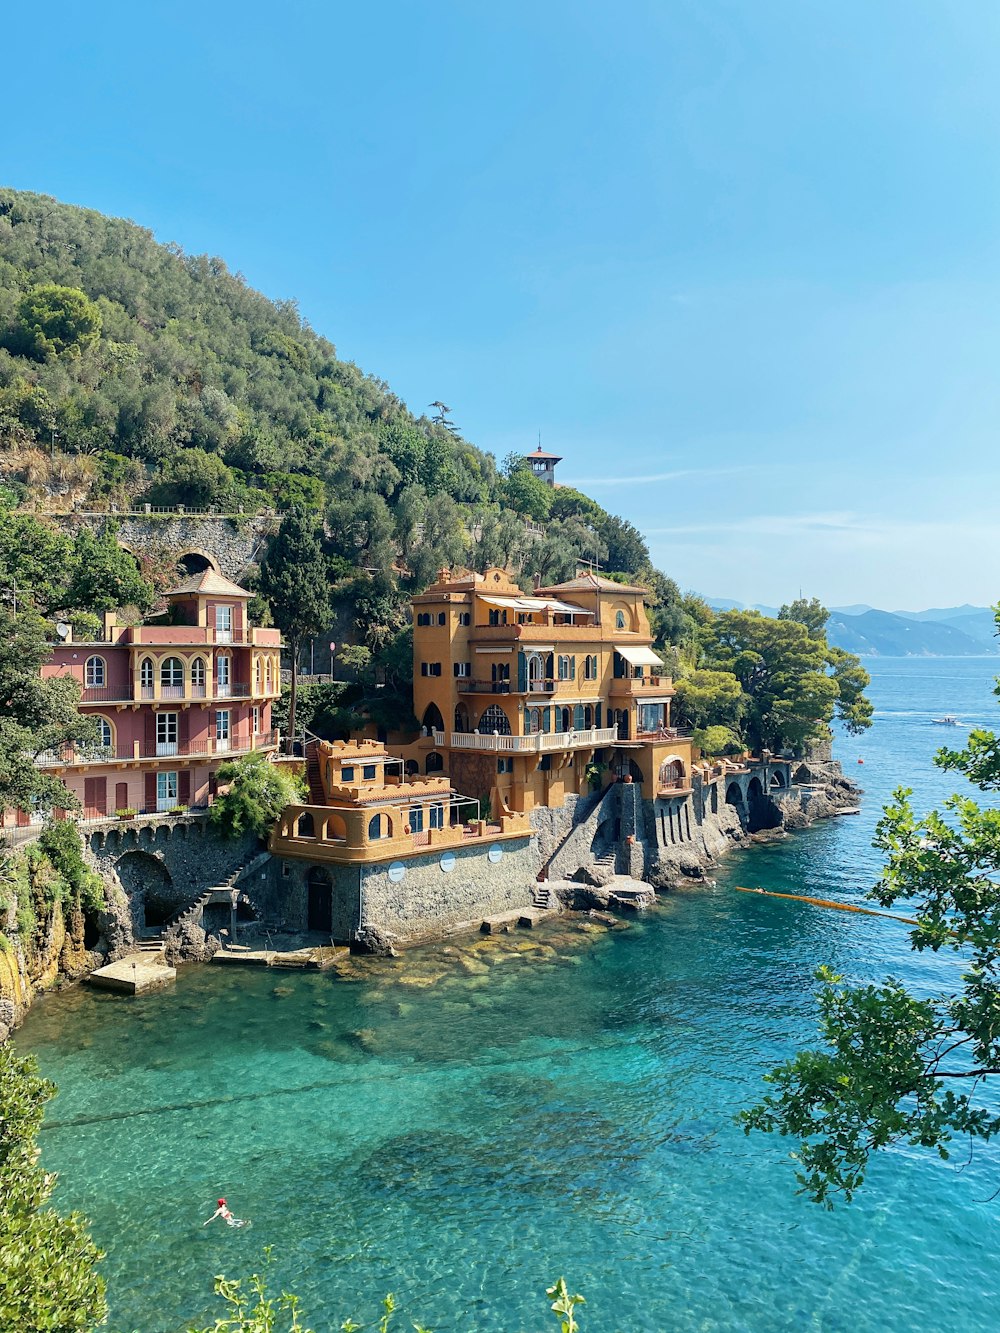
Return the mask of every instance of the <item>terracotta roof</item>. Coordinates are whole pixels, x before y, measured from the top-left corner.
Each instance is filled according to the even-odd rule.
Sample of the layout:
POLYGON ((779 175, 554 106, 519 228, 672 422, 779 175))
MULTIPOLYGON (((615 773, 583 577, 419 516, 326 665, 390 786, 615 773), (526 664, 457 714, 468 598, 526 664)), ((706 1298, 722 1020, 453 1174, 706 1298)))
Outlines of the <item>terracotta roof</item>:
POLYGON ((650 589, 643 586, 623 584, 588 572, 566 582, 538 589, 538 593, 554 593, 574 591, 590 591, 649 594, 650 589))
POLYGON ((210 569, 193 575, 167 590, 166 596, 195 593, 202 594, 217 594, 249 599, 254 595, 223 576, 210 569))
POLYGON ((562 461, 563 456, 557 455, 543 451, 540 446, 535 450, 523 457, 530 459, 550 460, 555 462, 562 461))

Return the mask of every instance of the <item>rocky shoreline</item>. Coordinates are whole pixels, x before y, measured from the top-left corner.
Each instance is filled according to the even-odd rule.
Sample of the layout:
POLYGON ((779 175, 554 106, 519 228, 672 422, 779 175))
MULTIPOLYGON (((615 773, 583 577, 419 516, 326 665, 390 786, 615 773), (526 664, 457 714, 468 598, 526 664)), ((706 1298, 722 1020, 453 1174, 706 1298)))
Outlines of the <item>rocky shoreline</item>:
MULTIPOLYGON (((843 775, 839 762, 827 758, 796 764, 793 786, 770 793, 753 810, 710 798, 696 789, 697 817, 686 837, 666 842, 660 833, 656 806, 620 785, 558 810, 535 811, 539 864, 548 867, 551 909, 574 915, 598 931, 652 906, 659 894, 706 881, 729 852, 783 836, 857 806, 863 791, 843 775), (611 821, 616 837, 609 841, 606 832, 611 821)), ((7 905, 0 959, 0 1041, 11 1034, 38 993, 86 977, 92 970, 128 952, 132 938, 128 897, 114 872, 104 868, 107 905, 99 920, 99 940, 88 948, 83 919, 65 919, 60 902, 54 903, 39 946, 27 957, 16 930, 16 901, 7 905)), ((166 941, 169 963, 210 961, 219 941, 199 925, 185 920, 177 923, 166 941)), ((368 953, 393 954, 405 943, 389 938, 363 942, 368 953)))

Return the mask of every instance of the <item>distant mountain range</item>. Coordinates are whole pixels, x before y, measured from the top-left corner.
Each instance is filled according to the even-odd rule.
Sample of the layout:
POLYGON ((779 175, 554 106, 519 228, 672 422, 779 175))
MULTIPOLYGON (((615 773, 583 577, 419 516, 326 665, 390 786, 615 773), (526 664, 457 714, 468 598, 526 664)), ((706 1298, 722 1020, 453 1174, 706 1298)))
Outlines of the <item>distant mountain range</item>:
MULTIPOLYGON (((922 611, 883 611, 864 604, 832 608, 827 628, 828 639, 834 645, 863 656, 979 656, 1000 654, 993 610, 968 604, 950 608, 934 608, 922 611)), ((748 608, 737 602, 723 599, 707 599, 715 609, 754 609, 766 615, 777 615, 779 609, 758 604, 748 608)))

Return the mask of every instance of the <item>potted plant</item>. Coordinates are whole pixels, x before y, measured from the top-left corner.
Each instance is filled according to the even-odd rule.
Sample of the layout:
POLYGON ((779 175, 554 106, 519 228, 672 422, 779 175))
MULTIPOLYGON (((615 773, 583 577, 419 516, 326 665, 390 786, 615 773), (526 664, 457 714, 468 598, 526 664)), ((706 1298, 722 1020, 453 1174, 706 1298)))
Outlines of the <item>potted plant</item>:
POLYGON ((133 819, 137 814, 136 808, 126 807, 115 810, 115 814, 118 819, 122 821, 133 819))
POLYGON ((187 813, 188 809, 188 806, 183 804, 179 804, 170 808, 169 813, 173 815, 181 815, 187 813))

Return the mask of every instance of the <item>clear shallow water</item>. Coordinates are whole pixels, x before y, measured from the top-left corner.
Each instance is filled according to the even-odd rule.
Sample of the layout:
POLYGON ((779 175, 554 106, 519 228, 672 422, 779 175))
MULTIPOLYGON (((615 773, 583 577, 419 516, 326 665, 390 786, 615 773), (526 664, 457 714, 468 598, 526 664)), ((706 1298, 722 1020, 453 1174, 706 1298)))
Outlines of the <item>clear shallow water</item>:
POLYGON ((543 1288, 560 1273, 585 1294, 584 1333, 687 1330, 954 1331, 995 1329, 1000 1277, 993 1255, 1000 1203, 986 1201, 1000 1182, 1000 1152, 981 1152, 963 1172, 905 1149, 883 1157, 857 1203, 828 1213, 795 1197, 787 1143, 739 1133, 731 1116, 761 1093, 760 1075, 814 1032, 811 973, 823 961, 858 979, 893 972, 920 986, 954 980, 953 961, 912 957, 903 926, 731 891, 739 883, 856 901, 878 873, 870 836, 883 799, 902 781, 927 805, 957 785, 929 766, 934 749, 966 734, 930 725, 944 711, 983 726, 1000 722, 990 690, 996 659, 893 661, 874 666, 875 725, 866 737, 839 745, 845 770, 866 786, 864 812, 729 859, 715 888, 674 895, 649 918, 619 932, 542 931, 454 956, 433 949, 349 984, 323 976, 185 969, 172 992, 126 1001, 79 989, 44 1000, 19 1034, 60 1088, 42 1136, 44 1163, 60 1172, 58 1204, 84 1210, 105 1249, 114 1330, 171 1333, 213 1313, 212 1274, 248 1272, 273 1243, 276 1277, 299 1292, 319 1333, 352 1315, 370 1319, 380 1294, 394 1289, 402 1304, 401 1328, 418 1317, 439 1333, 535 1333, 545 1326, 543 1288), (200 1228, 220 1192, 253 1229, 200 1228))

